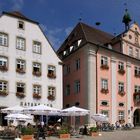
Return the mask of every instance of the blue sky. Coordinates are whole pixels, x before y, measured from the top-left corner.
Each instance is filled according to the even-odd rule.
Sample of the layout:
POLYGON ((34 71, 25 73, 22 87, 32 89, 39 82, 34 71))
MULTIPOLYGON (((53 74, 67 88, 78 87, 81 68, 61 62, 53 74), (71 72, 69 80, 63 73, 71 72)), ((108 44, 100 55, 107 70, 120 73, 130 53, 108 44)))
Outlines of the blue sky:
POLYGON ((140 0, 0 0, 0 11, 20 11, 26 16, 31 19, 39 22, 45 33, 55 50, 57 50, 71 31, 79 21, 80 16, 81 17, 83 22, 112 34, 114 33, 118 34, 122 32, 124 30, 124 26, 122 23, 122 19, 124 12, 124 10, 126 7, 124 3, 127 3, 127 7, 131 16, 133 21, 135 20, 139 25, 140 23, 140 0), (95 24, 97 22, 101 22, 101 25, 97 27, 95 24))

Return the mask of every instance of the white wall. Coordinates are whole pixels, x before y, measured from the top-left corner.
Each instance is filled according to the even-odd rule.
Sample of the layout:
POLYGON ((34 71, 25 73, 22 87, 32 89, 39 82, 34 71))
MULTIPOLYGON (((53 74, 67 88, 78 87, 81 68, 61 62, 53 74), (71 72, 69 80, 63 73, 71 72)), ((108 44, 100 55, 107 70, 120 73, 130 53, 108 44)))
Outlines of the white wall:
POLYGON ((6 47, 0 46, 0 55, 3 55, 8 57, 9 61, 9 68, 8 72, 0 72, 0 80, 4 80, 8 81, 9 87, 9 95, 4 97, 0 95, 0 106, 6 106, 4 107, 20 104, 20 102, 33 103, 43 103, 47 105, 48 103, 48 105, 52 104, 52 106, 58 108, 62 108, 62 66, 59 64, 60 60, 55 53, 47 40, 41 31, 38 25, 30 22, 24 21, 25 25, 25 30, 21 30, 17 28, 18 22, 18 20, 19 19, 4 15, 0 17, 0 32, 3 32, 8 34, 9 39, 9 43, 8 47, 6 47), (26 83, 26 97, 22 99, 17 98, 15 94, 16 94, 16 82, 20 82, 18 81, 26 83), (23 75, 17 74, 15 70, 16 68, 16 63, 15 63, 17 58, 20 58, 26 60, 26 73, 23 75), (42 65, 42 76, 38 78, 33 76, 32 73, 32 63, 33 61, 40 62, 42 65), (34 84, 38 84, 42 85, 42 98, 38 100, 33 99, 32 95, 33 91, 32 86, 34 84), (16 37, 18 36, 22 37, 26 39, 26 51, 17 50, 16 47, 16 37), (42 55, 38 54, 32 53, 32 42, 33 40, 38 41, 42 43, 42 55), (56 79, 49 79, 47 76, 47 68, 48 64, 52 64, 52 65, 56 66, 56 79), (52 102, 47 99, 48 90, 48 86, 55 86, 56 88, 56 100, 52 102))

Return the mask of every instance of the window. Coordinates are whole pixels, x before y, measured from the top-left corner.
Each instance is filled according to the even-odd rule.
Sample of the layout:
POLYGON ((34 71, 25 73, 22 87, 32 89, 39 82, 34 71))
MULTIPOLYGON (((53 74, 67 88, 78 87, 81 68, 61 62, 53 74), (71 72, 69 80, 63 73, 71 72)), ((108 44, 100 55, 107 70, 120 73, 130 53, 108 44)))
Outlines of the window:
POLYGON ((106 115, 108 118, 109 116, 109 111, 107 110, 101 110, 101 114, 106 115))
POLYGON ((135 67, 135 76, 139 76, 140 74, 140 67, 135 67))
POLYGON ((37 94, 41 94, 41 86, 39 85, 33 85, 33 93, 37 94))
POLYGON ((76 101, 75 106, 79 106, 80 104, 81 103, 77 102, 76 101))
POLYGON ((8 46, 8 35, 4 33, 0 33, 0 45, 3 46, 8 46))
POLYGON ((36 53, 41 54, 41 43, 36 41, 33 41, 33 52, 36 53))
POLYGON ((25 51, 25 39, 20 37, 17 37, 16 43, 16 47, 17 49, 25 51))
POLYGON ((20 59, 17 59, 16 62, 16 72, 21 73, 25 73, 25 61, 20 59))
POLYGON ((133 51, 132 47, 129 47, 129 55, 132 56, 133 55, 133 51))
POLYGON ((124 63, 123 62, 119 62, 118 67, 119 70, 124 70, 124 63))
POLYGON ((18 27, 19 29, 23 29, 24 31, 24 22, 22 21, 18 21, 18 27))
POLYGON ((20 93, 25 93, 25 84, 23 83, 17 83, 17 92, 20 93))
POLYGON ((70 95, 70 85, 68 85, 70 84, 66 85, 66 89, 65 94, 66 96, 70 95))
POLYGON ((3 56, 0 56, 0 70, 3 71, 7 71, 8 69, 8 58, 3 56))
POLYGON ((136 85, 135 84, 135 89, 134 93, 140 93, 140 86, 136 85))
POLYGON ((39 63, 34 62, 33 65, 33 75, 37 76, 41 76, 41 64, 39 63))
POLYGON ((108 106, 108 101, 101 101, 101 106, 108 106))
POLYGON ((101 56, 101 65, 108 65, 108 58, 104 56, 101 56))
POLYGON ((66 108, 69 108, 71 106, 68 104, 66 104, 66 108))
POLYGON ((101 88, 104 89, 108 89, 108 80, 106 79, 102 79, 101 82, 101 88))
POLYGON ((77 70, 81 69, 80 68, 80 59, 79 59, 75 60, 76 71, 77 70))
POLYGON ((137 48, 135 54, 136 52, 136 58, 139 58, 139 50, 137 48))
POLYGON ((118 88, 119 93, 120 92, 124 92, 124 83, 120 82, 119 81, 118 88))
POLYGON ((55 66, 49 65, 48 68, 48 77, 51 78, 56 78, 56 70, 55 66))
POLYGON ((51 101, 55 100, 56 92, 56 88, 54 87, 50 87, 52 86, 48 87, 48 98, 47 96, 48 100, 52 100, 51 101))
POLYGON ((69 65, 65 65, 64 68, 64 73, 65 75, 70 73, 70 65, 68 64, 69 65))
POLYGON ((119 111, 118 114, 118 119, 120 120, 124 120, 125 119, 124 116, 125 118, 124 114, 125 116, 124 111, 119 111))
POLYGON ((79 93, 80 91, 80 81, 75 81, 74 84, 74 91, 75 93, 79 93))
POLYGON ((124 103, 122 102, 120 102, 119 105, 119 107, 124 107, 124 103))
POLYGON ((7 81, 0 81, 0 93, 3 92, 5 92, 6 93, 8 89, 8 85, 7 81))

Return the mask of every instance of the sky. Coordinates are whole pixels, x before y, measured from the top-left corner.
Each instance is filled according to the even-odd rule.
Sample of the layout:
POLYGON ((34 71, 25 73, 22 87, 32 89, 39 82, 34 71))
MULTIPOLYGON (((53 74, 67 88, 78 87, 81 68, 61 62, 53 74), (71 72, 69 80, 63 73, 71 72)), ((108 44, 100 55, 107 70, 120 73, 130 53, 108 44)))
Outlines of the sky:
POLYGON ((83 22, 89 25, 109 33, 114 34, 119 34, 124 31, 124 26, 122 22, 122 18, 124 14, 125 9, 127 8, 132 19, 132 24, 135 20, 140 26, 140 0, 0 0, 0 12, 5 11, 9 12, 12 11, 19 11, 27 17, 40 23, 40 25, 45 33, 51 44, 54 49, 57 50, 61 45, 69 34, 79 21, 83 22), (98 22, 102 23, 98 26, 94 23, 98 22))

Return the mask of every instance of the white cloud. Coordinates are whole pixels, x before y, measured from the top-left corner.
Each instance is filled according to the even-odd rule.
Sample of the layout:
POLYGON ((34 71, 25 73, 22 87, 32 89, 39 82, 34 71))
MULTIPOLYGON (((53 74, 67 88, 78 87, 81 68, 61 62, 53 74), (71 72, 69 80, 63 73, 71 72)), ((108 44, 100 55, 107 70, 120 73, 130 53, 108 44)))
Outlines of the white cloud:
POLYGON ((12 0, 13 5, 12 6, 12 10, 21 10, 24 4, 23 0, 12 0))

